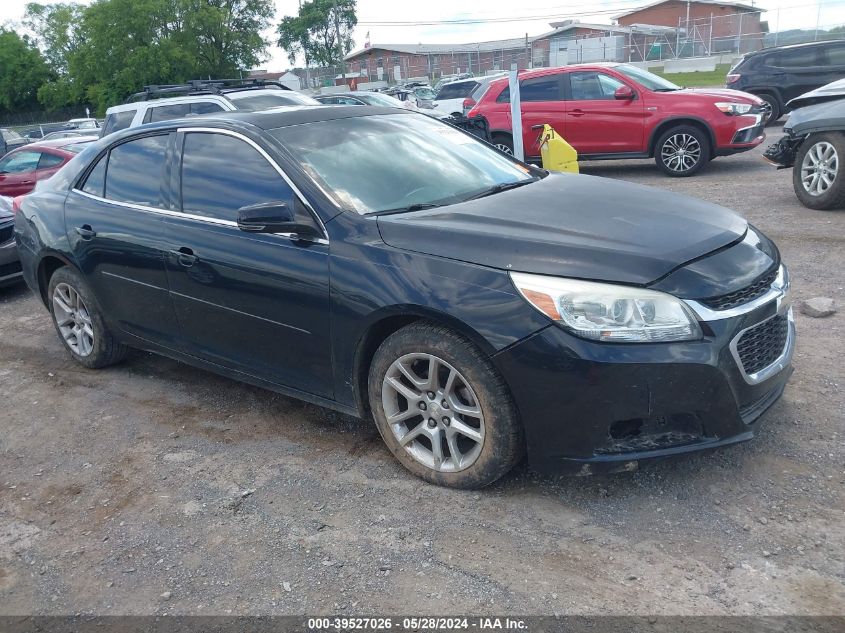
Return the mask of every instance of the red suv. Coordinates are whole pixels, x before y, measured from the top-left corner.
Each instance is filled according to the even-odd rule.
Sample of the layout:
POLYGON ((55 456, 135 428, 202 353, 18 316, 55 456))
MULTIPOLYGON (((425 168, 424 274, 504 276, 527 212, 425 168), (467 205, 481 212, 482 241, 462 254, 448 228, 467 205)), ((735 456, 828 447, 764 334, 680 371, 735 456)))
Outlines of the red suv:
MULTIPOLYGON (((749 150, 764 141, 764 124, 770 107, 757 96, 729 89, 685 89, 635 66, 624 64, 581 64, 520 72, 520 94, 523 118, 523 142, 527 160, 539 158, 538 133, 532 126, 548 123, 586 159, 654 158, 659 168, 670 176, 689 176, 695 174, 712 158, 749 150)), ((494 144, 507 153, 513 153, 509 87, 507 77, 493 82, 475 107, 468 114, 469 118, 481 115, 487 120, 494 144)))

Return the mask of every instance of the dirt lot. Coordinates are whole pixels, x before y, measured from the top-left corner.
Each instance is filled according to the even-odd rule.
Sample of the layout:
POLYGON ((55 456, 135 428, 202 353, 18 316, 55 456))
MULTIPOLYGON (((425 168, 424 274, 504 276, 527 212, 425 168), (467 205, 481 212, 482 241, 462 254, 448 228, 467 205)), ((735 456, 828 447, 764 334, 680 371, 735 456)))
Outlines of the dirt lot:
MULTIPOLYGON (((44 308, 23 288, 0 290, 0 378, 4 395, 0 420, 0 613, 195 614, 442 613, 845 614, 845 402, 843 369, 845 310, 824 320, 797 316, 799 338, 794 377, 783 398, 767 415, 754 442, 621 475, 580 479, 542 479, 524 466, 484 492, 458 492, 427 486, 404 472, 383 447, 372 425, 140 352, 120 366, 96 372, 75 366, 62 350, 44 308)), ((789 174, 766 166, 757 152, 715 161, 700 177, 680 180, 661 177, 652 162, 586 164, 584 172, 659 186, 734 207, 775 240, 791 267, 797 298, 825 295, 845 304, 845 213, 810 212, 796 203, 789 174)))

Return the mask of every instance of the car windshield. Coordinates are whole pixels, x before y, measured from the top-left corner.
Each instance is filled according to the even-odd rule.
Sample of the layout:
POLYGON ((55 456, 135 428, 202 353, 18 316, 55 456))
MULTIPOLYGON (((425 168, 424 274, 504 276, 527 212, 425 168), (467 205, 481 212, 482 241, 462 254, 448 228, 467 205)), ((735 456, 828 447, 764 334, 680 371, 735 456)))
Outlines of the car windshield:
POLYGON ((279 91, 265 92, 256 94, 240 96, 232 95, 225 95, 234 102, 238 110, 251 111, 258 111, 283 106, 315 105, 319 105, 319 102, 305 95, 293 91, 289 91, 277 90, 279 91))
POLYGON ((436 95, 435 91, 430 87, 418 87, 414 89, 414 93, 418 99, 431 100, 435 99, 436 95))
POLYGON ((390 107, 403 107, 403 103, 399 100, 388 95, 377 93, 371 93, 369 94, 355 94, 356 97, 370 105, 376 105, 390 107))
POLYGON ((307 173, 342 206, 364 214, 410 211, 451 204, 496 191, 498 186, 526 184, 535 180, 527 168, 515 162, 491 147, 451 126, 418 114, 410 113, 345 118, 291 126, 270 130, 301 162, 307 173))
POLYGON ((620 64, 613 68, 622 74, 626 77, 638 83, 642 86, 650 90, 661 92, 662 91, 673 91, 682 89, 675 84, 657 75, 637 67, 624 64, 620 64))
POLYGON ((11 130, 3 130, 2 133, 3 138, 7 141, 19 140, 23 138, 17 133, 11 130))

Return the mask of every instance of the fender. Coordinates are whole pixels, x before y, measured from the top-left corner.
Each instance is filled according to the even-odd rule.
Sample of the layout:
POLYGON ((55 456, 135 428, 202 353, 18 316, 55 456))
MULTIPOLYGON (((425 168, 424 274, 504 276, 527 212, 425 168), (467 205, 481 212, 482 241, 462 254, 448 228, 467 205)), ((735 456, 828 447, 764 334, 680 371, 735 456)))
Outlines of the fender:
POLYGON ((647 146, 649 158, 654 156, 656 140, 659 134, 671 127, 673 123, 680 124, 686 122, 694 122, 701 125, 706 129, 711 148, 711 156, 716 151, 716 140, 715 135, 711 127, 705 120, 693 115, 678 115, 664 120, 650 132, 647 146))

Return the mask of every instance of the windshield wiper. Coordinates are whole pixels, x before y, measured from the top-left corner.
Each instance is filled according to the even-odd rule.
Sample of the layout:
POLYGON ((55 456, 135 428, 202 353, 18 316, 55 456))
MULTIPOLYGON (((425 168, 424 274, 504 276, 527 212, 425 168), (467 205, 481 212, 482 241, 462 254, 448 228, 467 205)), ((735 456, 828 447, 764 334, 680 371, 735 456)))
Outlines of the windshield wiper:
POLYGON ((488 196, 493 195, 512 189, 526 185, 537 181, 540 178, 535 177, 515 182, 502 183, 494 185, 476 194, 464 199, 464 201, 473 200, 488 196))
POLYGON ((429 209, 438 207, 443 205, 432 203, 416 203, 409 206, 383 210, 367 214, 370 215, 385 215, 417 211, 429 209))

